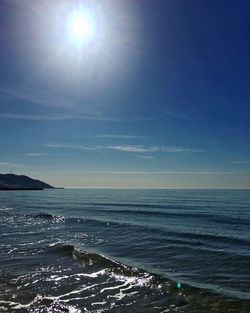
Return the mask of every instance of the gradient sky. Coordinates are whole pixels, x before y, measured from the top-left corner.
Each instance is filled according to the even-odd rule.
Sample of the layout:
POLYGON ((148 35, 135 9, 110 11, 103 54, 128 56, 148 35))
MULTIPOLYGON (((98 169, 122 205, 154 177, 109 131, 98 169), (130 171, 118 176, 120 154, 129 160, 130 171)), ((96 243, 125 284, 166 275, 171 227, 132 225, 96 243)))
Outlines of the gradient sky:
POLYGON ((57 186, 76 187, 230 188, 250 188, 250 108, 249 83, 250 61, 249 22, 250 2, 242 0, 137 0, 70 1, 0 0, 0 173, 11 171, 40 179, 57 186), (76 47, 68 41, 65 29, 65 18, 80 3, 95 14, 97 32, 93 42, 83 47, 76 47))

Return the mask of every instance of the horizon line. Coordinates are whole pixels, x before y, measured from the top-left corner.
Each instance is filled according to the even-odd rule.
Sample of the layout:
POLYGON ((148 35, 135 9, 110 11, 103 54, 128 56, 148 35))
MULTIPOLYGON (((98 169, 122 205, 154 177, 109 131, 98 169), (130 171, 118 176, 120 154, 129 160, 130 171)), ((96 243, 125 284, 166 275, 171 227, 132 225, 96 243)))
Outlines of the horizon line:
MULTIPOLYGON (((250 187, 245 188, 229 187, 225 188, 219 187, 209 188, 211 187, 93 187, 89 186, 91 187, 61 187, 65 190, 70 189, 119 189, 117 190, 122 189, 128 190, 133 189, 131 190, 141 189, 141 190, 145 189, 168 190, 211 190, 250 190, 250 187)), ((54 189, 52 188, 53 189, 48 189, 50 190, 54 189)))

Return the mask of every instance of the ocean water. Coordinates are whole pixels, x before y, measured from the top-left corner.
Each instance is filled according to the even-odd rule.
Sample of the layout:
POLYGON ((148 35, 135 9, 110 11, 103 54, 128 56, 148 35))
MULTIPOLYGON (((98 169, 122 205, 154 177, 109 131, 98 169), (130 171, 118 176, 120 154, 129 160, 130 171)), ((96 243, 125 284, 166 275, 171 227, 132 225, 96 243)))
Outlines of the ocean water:
POLYGON ((146 312, 207 312, 223 313, 232 312, 243 313, 250 312, 250 190, 85 190, 0 191, 0 312, 146 312))

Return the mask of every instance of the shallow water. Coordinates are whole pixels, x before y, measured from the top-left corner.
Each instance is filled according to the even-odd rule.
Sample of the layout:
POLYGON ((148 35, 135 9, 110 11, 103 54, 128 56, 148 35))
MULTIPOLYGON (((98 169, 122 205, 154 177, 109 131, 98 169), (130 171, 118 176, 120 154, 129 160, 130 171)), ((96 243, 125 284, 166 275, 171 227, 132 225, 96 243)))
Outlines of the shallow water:
POLYGON ((47 190, 45 191, 22 191, 0 192, 0 312, 128 312, 250 312, 250 190, 47 190), (177 287, 179 281, 181 286, 177 287))

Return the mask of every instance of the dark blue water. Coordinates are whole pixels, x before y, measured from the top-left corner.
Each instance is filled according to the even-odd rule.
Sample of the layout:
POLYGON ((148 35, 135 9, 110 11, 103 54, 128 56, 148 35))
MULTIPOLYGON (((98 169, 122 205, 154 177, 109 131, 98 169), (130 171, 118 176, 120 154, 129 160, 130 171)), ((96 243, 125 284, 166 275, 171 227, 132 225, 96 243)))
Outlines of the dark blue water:
POLYGON ((7 312, 219 312, 250 312, 250 190, 95 190, 84 190, 9 191, 0 193, 0 311, 7 312))

